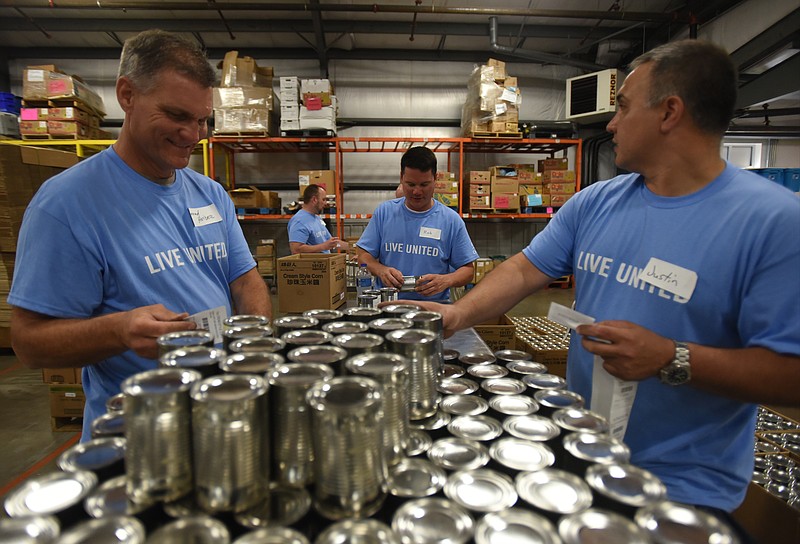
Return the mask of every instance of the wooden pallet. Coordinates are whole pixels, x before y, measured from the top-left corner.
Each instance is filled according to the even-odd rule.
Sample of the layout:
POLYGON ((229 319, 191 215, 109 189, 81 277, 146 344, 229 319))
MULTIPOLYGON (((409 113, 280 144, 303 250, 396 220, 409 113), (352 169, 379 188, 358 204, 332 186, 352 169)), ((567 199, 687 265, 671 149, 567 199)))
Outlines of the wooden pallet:
POLYGON ((22 140, 91 140, 92 138, 85 136, 78 135, 74 134, 57 135, 49 134, 24 134, 20 136, 22 140))
POLYGON ((51 430, 54 432, 81 432, 83 424, 83 417, 51 417, 51 430))
POLYGON ((87 113, 101 118, 105 118, 105 114, 98 111, 93 108, 79 99, 66 97, 62 98, 40 99, 22 99, 22 106, 31 108, 72 107, 79 109, 87 113))
POLYGON ((467 137, 475 138, 496 139, 522 139, 522 132, 489 132, 477 131, 467 135, 467 137))
POLYGON ((215 130, 213 133, 214 136, 223 137, 234 137, 251 138, 268 137, 271 135, 266 131, 219 131, 215 130))

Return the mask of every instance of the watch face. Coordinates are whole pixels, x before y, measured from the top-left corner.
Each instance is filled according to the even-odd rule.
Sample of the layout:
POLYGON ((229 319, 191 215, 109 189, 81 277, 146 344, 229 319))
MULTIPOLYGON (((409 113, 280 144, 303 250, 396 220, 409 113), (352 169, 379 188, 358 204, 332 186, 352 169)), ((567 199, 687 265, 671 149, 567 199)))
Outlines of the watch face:
POLYGON ((667 375, 667 379, 668 383, 675 385, 681 384, 687 382, 690 376, 688 370, 682 367, 675 367, 668 370, 667 375))

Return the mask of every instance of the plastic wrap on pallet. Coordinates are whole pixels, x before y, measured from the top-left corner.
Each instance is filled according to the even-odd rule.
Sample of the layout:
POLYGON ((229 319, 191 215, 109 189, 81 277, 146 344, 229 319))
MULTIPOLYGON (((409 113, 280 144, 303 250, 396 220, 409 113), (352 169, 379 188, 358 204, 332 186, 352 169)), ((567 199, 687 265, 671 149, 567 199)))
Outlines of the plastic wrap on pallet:
POLYGON ((215 87, 213 91, 212 99, 214 108, 258 108, 268 110, 274 109, 275 98, 271 88, 257 87, 215 87))
MULTIPOLYGON (((518 109, 522 102, 521 92, 516 85, 507 85, 502 81, 498 81, 497 66, 481 65, 474 69, 468 81, 467 99, 462 109, 461 127, 464 134, 468 134, 476 132, 516 132, 519 118, 518 109)), ((503 78, 505 79, 505 71, 503 67, 503 78)))
POLYGON ((214 110, 215 133, 236 132, 263 132, 270 133, 272 126, 270 117, 271 113, 269 110, 261 108, 243 108, 219 108, 214 110))

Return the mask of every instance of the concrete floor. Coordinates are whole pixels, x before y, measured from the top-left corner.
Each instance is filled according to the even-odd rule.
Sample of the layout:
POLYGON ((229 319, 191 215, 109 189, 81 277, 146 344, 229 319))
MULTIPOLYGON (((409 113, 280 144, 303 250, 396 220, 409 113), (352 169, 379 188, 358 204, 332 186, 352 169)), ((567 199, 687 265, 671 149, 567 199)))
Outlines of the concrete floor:
MULTIPOLYGON (((79 440, 79 432, 52 432, 49 411, 48 386, 42 382, 41 370, 30 370, 21 365, 11 350, 2 350, 0 354, 0 449, 0 502, 11 491, 26 479, 36 474, 49 472, 55 469, 55 458, 79 440)), ((508 315, 523 316, 546 315, 551 300, 569 306, 572 302, 575 290, 571 289, 549 289, 528 297, 510 311, 508 315)), ((277 297, 273 296, 273 306, 277 309, 277 297)))

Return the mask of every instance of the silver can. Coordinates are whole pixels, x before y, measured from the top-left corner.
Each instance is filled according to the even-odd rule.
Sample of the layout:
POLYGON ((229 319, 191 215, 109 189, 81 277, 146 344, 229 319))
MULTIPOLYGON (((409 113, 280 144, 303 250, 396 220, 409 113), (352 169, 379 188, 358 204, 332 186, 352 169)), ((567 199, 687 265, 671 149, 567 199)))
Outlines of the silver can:
POLYGON ((398 300, 398 295, 399 289, 392 287, 384 287, 379 290, 380 294, 381 302, 390 302, 398 300))
POLYGON ((473 538, 475 521, 468 511, 454 502, 449 500, 437 498, 423 498, 405 502, 395 513, 392 520, 392 528, 400 537, 403 544, 464 544, 473 538))
POLYGON ((200 380, 201 376, 198 371, 176 368, 162 368, 136 374, 123 381, 120 388, 125 395, 125 425, 127 492, 132 501, 138 504, 175 500, 191 492, 193 487, 192 469, 191 418, 191 401, 189 393, 192 384, 200 380))
POLYGON ((562 441, 565 454, 559 460, 559 465, 566 470, 579 474, 583 474, 587 468, 593 464, 624 464, 630 461, 630 449, 621 441, 607 434, 601 434, 590 432, 574 432, 565 436, 562 441))
POLYGON ((342 348, 346 350, 349 358, 366 353, 371 353, 382 352, 384 348, 384 338, 376 334, 366 333, 359 333, 355 334, 344 334, 336 336, 331 340, 331 344, 342 348))
POLYGON ((494 364, 497 360, 493 353, 485 351, 474 351, 460 354, 458 360, 463 364, 467 366, 487 364, 494 364))
POLYGON ((521 499, 543 512, 551 519, 558 516, 580 512, 590 507, 592 503, 592 492, 587 483, 577 476, 559 469, 546 468, 538 471, 519 473, 515 481, 517 491, 521 499))
POLYGON ((407 458, 390 469, 388 484, 389 493, 395 497, 406 498, 420 498, 434 495, 444 487, 447 477, 443 469, 431 462, 423 459, 413 459, 407 458))
POLYGON ((542 443, 518 438, 510 437, 500 439, 492 443, 489 451, 491 458, 504 467, 516 471, 534 471, 552 466, 555 461, 555 456, 552 450, 542 443))
POLYGON ((359 321, 336 321, 323 325, 322 330, 329 333, 333 334, 334 336, 344 334, 352 334, 365 333, 369 331, 369 327, 366 323, 359 321))
POLYGON ((609 432, 609 425, 608 421, 604 416, 586 409, 580 408, 564 408, 556 410, 551 416, 551 419, 564 430, 574 432, 579 431, 598 434, 604 434, 609 432))
POLYGON ((393 317, 397 318, 402 317, 402 315, 412 311, 416 311, 420 310, 420 307, 411 303, 403 303, 402 301, 395 304, 391 304, 381 308, 384 317, 393 317))
POLYGON ((126 478, 124 475, 110 479, 97 487, 84 501, 84 508, 89 515, 94 518, 99 518, 115 516, 127 516, 138 515, 153 505, 134 504, 128 497, 126 490, 126 478))
POLYGON ((313 317, 299 316, 284 316, 273 321, 273 325, 274 335, 279 338, 284 334, 292 330, 307 329, 319 329, 320 325, 319 321, 313 317))
POLYGON ((313 385, 319 382, 333 378, 334 374, 333 369, 328 365, 316 363, 296 363, 280 365, 270 373, 270 407, 274 464, 274 480, 284 484, 301 487, 314 482, 314 453, 312 441, 312 424, 311 413, 306 401, 306 394, 313 385))
POLYGON ((511 478, 499 472, 488 469, 476 469, 456 472, 448 476, 444 489, 445 495, 458 504, 472 511, 479 512, 496 512, 508 509, 516 504, 518 497, 514 484, 511 478))
POLYGON ((378 318, 382 315, 382 311, 379 309, 371 307, 357 307, 353 308, 344 309, 345 319, 349 321, 359 321, 365 323, 378 318))
POLYGON ((214 337, 208 330, 197 330, 179 331, 163 335, 157 338, 158 353, 159 359, 172 350, 196 346, 214 347, 214 337))
POLYGON ((545 389, 536 391, 533 396, 540 406, 539 413, 544 416, 551 416, 558 410, 566 408, 582 408, 585 403, 584 398, 577 393, 562 389, 549 390, 545 389))
POLYGON ((285 527, 269 527, 271 528, 258 529, 245 534, 236 539, 232 544, 309 544, 308 538, 297 530, 285 527))
POLYGON ((196 383, 191 387, 192 409, 192 436, 196 499, 199 506, 208 512, 242 511, 263 500, 269 483, 270 449, 268 414, 268 383, 265 378, 256 375, 242 374, 227 374, 206 379, 196 383))
POLYGON ((342 375, 344 371, 343 367, 345 359, 347 358, 347 351, 341 347, 326 345, 312 345, 293 349, 287 355, 288 361, 292 363, 315 363, 324 364, 331 368, 336 375, 342 375))
POLYGON ((226 357, 220 364, 220 368, 224 374, 254 374, 262 376, 268 376, 275 367, 285 362, 284 358, 281 354, 269 352, 246 352, 242 353, 235 353, 226 357))
POLYGON ((269 337, 252 337, 248 338, 237 339, 231 342, 228 348, 230 353, 264 352, 279 353, 285 351, 285 342, 279 338, 269 337))
POLYGON ((63 527, 87 516, 82 507, 83 501, 91 494, 97 485, 97 477, 89 471, 67 472, 55 471, 49 473, 31 477, 13 490, 5 497, 4 506, 6 513, 13 518, 24 518, 34 516, 55 516, 63 527))
POLYGON ((225 330, 238 327, 247 327, 270 326, 270 320, 267 316, 261 315, 253 315, 240 314, 227 317, 223 322, 223 329, 225 330))
POLYGON ((160 366, 164 368, 180 368, 194 370, 200 373, 203 379, 220 373, 219 364, 224 358, 226 354, 224 350, 212 347, 200 346, 195 346, 171 351, 159 359, 160 366))
MULTIPOLYGON (((588 544, 587 535, 591 535, 595 542, 616 542, 630 544, 650 544, 651 541, 645 532, 629 519, 612 512, 591 508, 582 512, 565 516, 559 521, 558 530, 564 544, 588 544)), ((712 540, 701 540, 698 542, 712 542, 712 540)))
POLYGON ((147 540, 147 544, 185 544, 189 542, 193 544, 230 544, 230 533, 222 522, 209 516, 193 516, 175 520, 161 527, 149 535, 147 540))
POLYGON ((370 308, 377 309, 378 304, 380 300, 379 296, 371 294, 362 294, 357 296, 357 302, 358 308, 370 308))
POLYGON ((409 417, 413 420, 423 419, 436 413, 438 401, 438 394, 437 387, 441 374, 442 361, 438 345, 438 336, 434 333, 426 330, 412 329, 405 329, 389 332, 386 337, 388 351, 405 356, 409 361, 409 417))
POLYGON ((106 407, 107 413, 122 413, 124 410, 124 394, 120 393, 108 398, 105 403, 106 407))
POLYGON ((530 511, 519 508, 512 508, 499 512, 492 512, 485 515, 478 523, 475 530, 475 544, 496 544, 507 541, 518 542, 525 542, 541 544, 561 544, 556 530, 552 523, 542 516, 530 511))
POLYGON ((384 523, 375 519, 352 519, 337 522, 328 527, 315 539, 314 544, 340 544, 344 543, 379 544, 401 544, 400 539, 392 529, 384 523))
POLYGON ((90 431, 92 439, 112 437, 125 437, 126 421, 124 411, 124 400, 123 402, 123 410, 116 412, 103 414, 94 419, 90 426, 90 431))
POLYGON ((637 525, 647 534, 651 541, 657 543, 674 541, 672 535, 679 531, 677 534, 692 534, 695 542, 710 542, 730 544, 739 544, 740 540, 735 531, 726 523, 710 513, 698 509, 691 506, 664 500, 641 508, 636 511, 634 519, 637 525))
POLYGON ((47 516, 35 515, 16 518, 0 518, 0 542, 24 544, 47 544, 55 542, 60 533, 60 525, 57 519, 52 516, 47 516))
POLYGON ((334 337, 333 334, 318 330, 303 329, 305 330, 296 330, 285 333, 280 337, 285 343, 285 352, 287 353, 298 347, 305 346, 311 346, 329 344, 334 337))
POLYGON ((469 470, 480 468, 486 465, 490 461, 489 451, 484 445, 477 441, 460 438, 451 437, 439 439, 432 444, 427 453, 428 457, 434 464, 450 471, 469 470))
POLYGON ((343 319, 344 315, 342 311, 331 309, 312 309, 310 310, 306 310, 301 314, 305 317, 310 317, 316 319, 321 327, 328 323, 334 322, 343 319))
POLYGON ((345 376, 318 383, 309 390, 307 399, 312 412, 314 463, 316 478, 314 490, 316 510, 327 518, 335 520, 351 517, 367 517, 378 511, 385 500, 387 471, 382 439, 383 417, 383 401, 380 384, 372 379, 359 376, 345 376))
POLYGON ((226 328, 223 332, 223 348, 226 352, 230 350, 230 345, 233 341, 246 338, 269 338, 273 336, 273 330, 271 326, 267 325, 255 325, 253 326, 239 326, 226 328))
POLYGON ((413 324, 410 320, 398 317, 382 317, 368 322, 368 325, 371 332, 384 337, 390 332, 396 330, 411 329, 413 324))
POLYGON ((409 421, 408 360, 401 355, 389 353, 367 353, 353 357, 346 362, 345 367, 349 373, 368 377, 373 379, 379 383, 382 389, 384 419, 383 438, 385 460, 388 465, 393 465, 403 460, 408 439, 409 421))
POLYGON ((644 469, 628 464, 595 464, 586 470, 585 480, 595 493, 596 501, 596 506, 608 509, 629 517, 633 516, 637 508, 651 505, 666 499, 666 487, 654 474, 644 469))
POLYGON ((500 363, 505 364, 512 362, 523 362, 532 360, 532 355, 524 351, 507 349, 505 350, 500 350, 493 353, 500 363))
POLYGON ((421 276, 403 276, 403 281, 402 285, 399 290, 401 292, 411 292, 415 291, 418 282, 421 276))
POLYGON ((311 498, 309 493, 305 488, 286 485, 275 482, 271 482, 269 487, 268 496, 266 500, 243 512, 236 514, 235 519, 238 524, 251 529, 270 528, 274 530, 292 525, 298 522, 309 512, 311 505, 311 498))
POLYGON ((500 422, 488 416, 482 415, 459 416, 452 419, 447 427, 449 432, 454 436, 471 440, 482 441, 490 441, 499 437, 502 433, 502 427, 500 422))
POLYGON ((402 318, 412 321, 412 328, 416 329, 425 330, 434 333, 437 337, 437 356, 439 360, 438 368, 439 374, 441 378, 442 366, 444 363, 443 351, 444 335, 443 318, 441 313, 433 311, 422 310, 418 310, 403 314, 402 318))
POLYGON ((124 464, 126 444, 125 438, 117 437, 108 437, 95 439, 74 445, 57 458, 57 465, 62 471, 71 472, 85 470, 94 472, 100 482, 125 474, 124 464))

